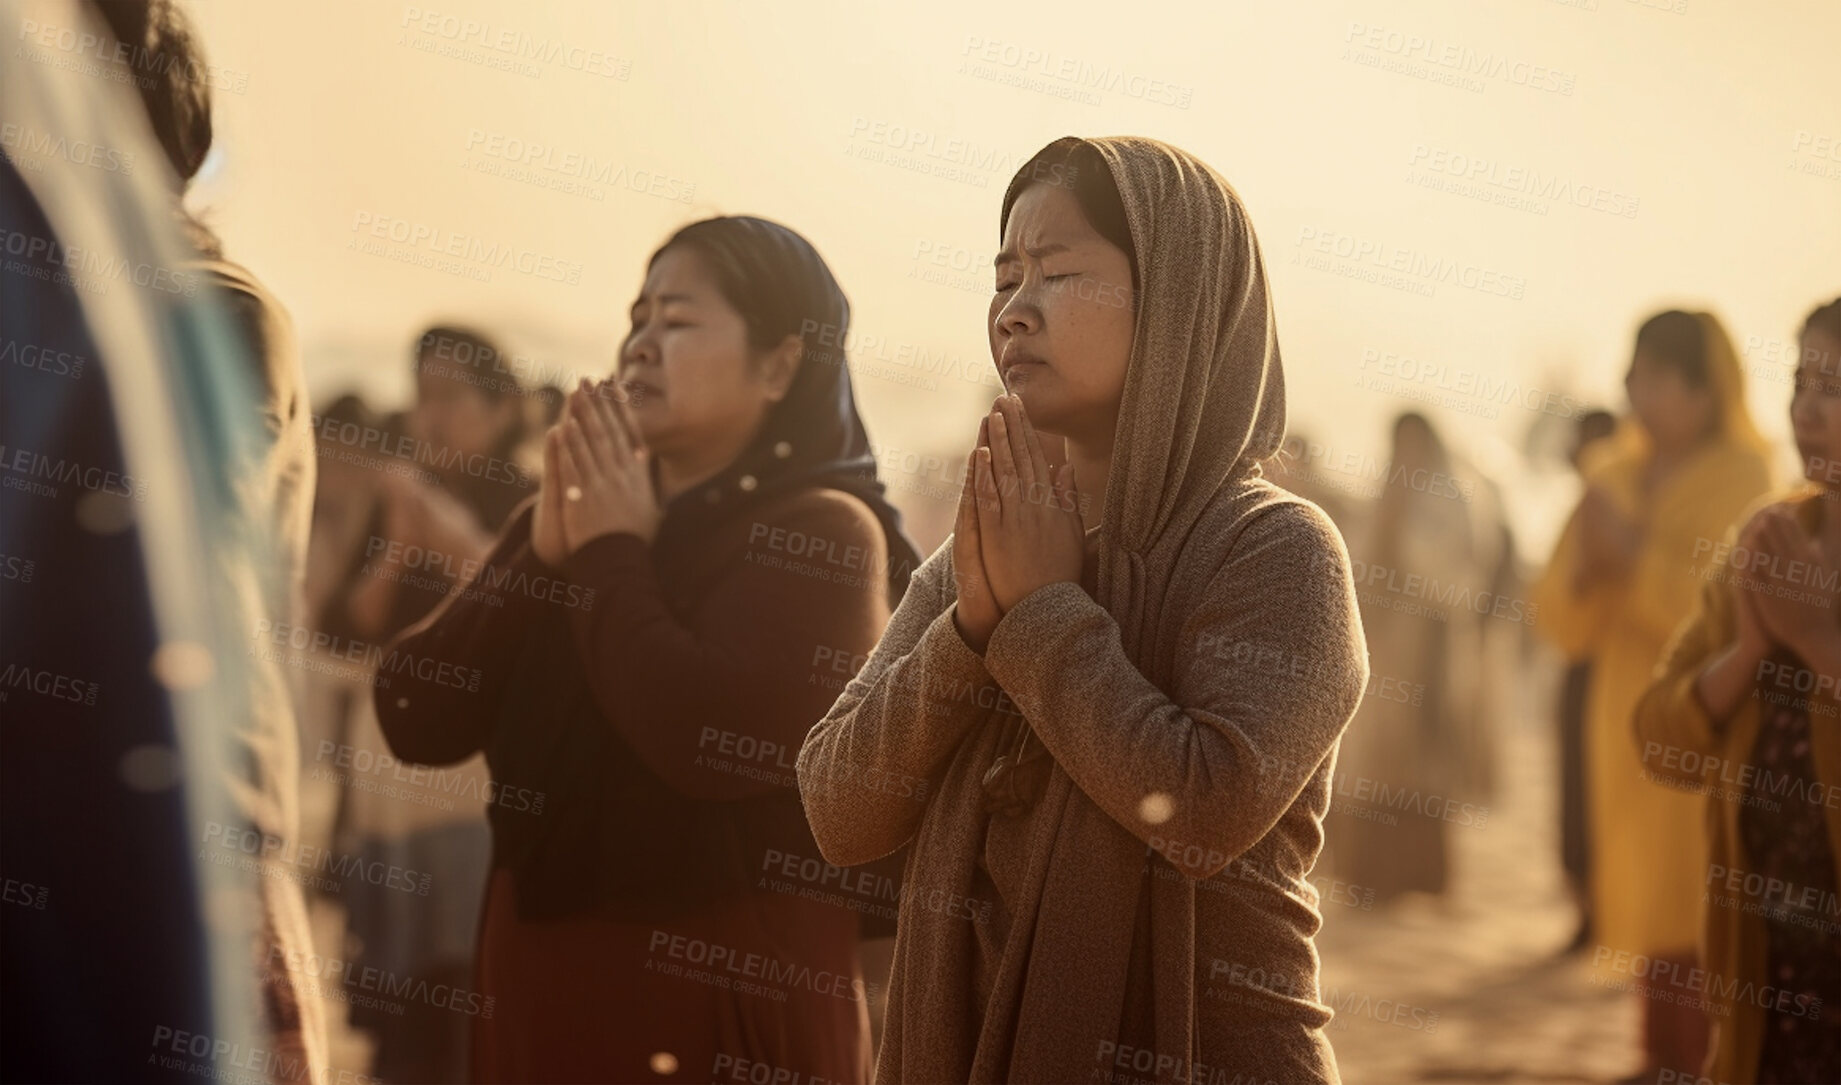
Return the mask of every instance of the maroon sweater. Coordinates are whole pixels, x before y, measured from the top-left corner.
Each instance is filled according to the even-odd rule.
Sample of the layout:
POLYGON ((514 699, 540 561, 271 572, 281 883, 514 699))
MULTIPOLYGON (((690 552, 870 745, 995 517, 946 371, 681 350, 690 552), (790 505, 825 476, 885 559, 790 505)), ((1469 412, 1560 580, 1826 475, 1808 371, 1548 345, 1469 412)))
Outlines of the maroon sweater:
POLYGON ((867 504, 837 490, 809 487, 766 502, 663 554, 632 534, 605 535, 579 548, 560 569, 547 566, 530 550, 530 508, 520 509, 481 568, 431 615, 399 637, 381 666, 374 699, 391 750, 406 761, 447 765, 484 750, 494 781, 488 813, 494 832, 494 865, 514 872, 524 919, 597 912, 618 918, 659 920, 748 889, 787 855, 818 859, 797 794, 794 761, 807 731, 825 712, 875 642, 888 616, 884 531, 867 504))

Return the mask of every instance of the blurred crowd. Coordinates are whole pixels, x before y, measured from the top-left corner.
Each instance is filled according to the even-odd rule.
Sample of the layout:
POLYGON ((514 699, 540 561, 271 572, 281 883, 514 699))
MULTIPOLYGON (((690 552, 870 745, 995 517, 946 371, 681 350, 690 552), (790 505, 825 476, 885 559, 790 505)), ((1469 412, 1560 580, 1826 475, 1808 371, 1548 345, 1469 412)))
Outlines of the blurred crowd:
MULTIPOLYGON (((520 681, 585 642, 535 622, 421 666, 411 647, 457 643, 466 607, 509 624, 531 594, 587 584, 655 609, 617 653, 668 670, 680 658, 636 646, 693 633, 713 675, 743 617, 806 605, 753 596, 707 618, 730 571, 683 561, 643 600, 614 546, 544 546, 582 487, 647 444, 671 470, 748 418, 763 436, 740 439, 669 508, 742 509, 811 477, 862 497, 859 619, 885 618, 916 557, 881 493, 840 361, 774 324, 777 288, 842 297, 810 246, 781 227, 731 225, 659 248, 620 359, 583 359, 578 387, 526 382, 492 328, 442 321, 402 345, 415 397, 401 409, 348 393, 311 405, 285 306, 181 206, 210 146, 209 98, 184 76, 199 66, 185 21, 168 4, 96 2, 89 25, 125 45, 149 131, 176 182, 167 191, 138 188, 140 231, 171 230, 174 249, 147 258, 190 274, 202 289, 157 311, 115 312, 56 278, 56 255, 20 255, 9 238, 72 239, 104 229, 48 193, 21 161, 0 164, 0 246, 17 260, 0 283, 0 342, 107 360, 78 381, 7 367, 0 449, 136 474, 160 455, 192 467, 162 478, 161 510, 80 485, 69 502, 8 485, 0 559, 30 558, 37 577, 6 576, 5 659, 101 683, 102 718, 71 699, 57 730, 6 728, 6 871, 56 891, 45 915, 70 917, 84 898, 145 906, 119 944, 87 945, 82 920, 43 927, 9 913, 5 939, 7 1077, 68 1074, 74 1017, 109 1025, 102 964, 158 940, 174 958, 131 988, 133 1042, 78 1069, 101 1080, 145 1053, 196 1057, 178 1034, 223 1037, 222 1014, 246 1011, 252 1073, 276 1080, 458 1081, 553 1064, 516 1046, 544 1026, 494 1002, 521 981, 502 959, 489 977, 479 956, 489 927, 532 953, 635 969, 650 936, 685 937, 664 905, 611 918, 573 943, 537 944, 534 900, 502 895, 496 869, 546 870, 504 826, 548 802, 552 823, 597 800, 593 783, 565 785, 578 738, 534 728, 533 778, 506 777, 489 742, 435 758, 412 751, 420 721, 386 716, 437 686, 520 681), (650 431, 642 382, 615 394, 609 371, 644 369, 674 252, 692 245, 765 361, 650 431), (157 755, 228 719, 238 737, 205 841, 183 829, 201 801, 157 755), (108 887, 168 883, 248 830, 260 842, 238 895, 162 905, 108 887), (203 915, 247 912, 255 985, 212 979, 176 995, 203 915), (193 574, 229 640, 189 640, 151 566, 187 545, 211 556, 193 574), (27 834, 75 788, 93 800, 61 833, 27 834), (218 538, 161 542, 158 521, 188 515, 218 538), (198 374, 148 382, 153 358, 193 357, 198 374), (20 1010, 25 989, 94 988, 20 1010), (511 590, 504 579, 548 570, 556 585, 511 590), (130 415, 165 411, 172 431, 152 434, 130 415), (71 744, 103 718, 107 741, 71 744), (153 347, 120 348, 123 329, 153 347)), ((1502 728, 1528 711, 1529 672, 1550 687, 1558 779, 1554 856, 1579 906, 1574 942, 1608 984, 1645 985, 1642 1080, 1706 1066, 1717 1080, 1815 1081, 1841 1076, 1841 908, 1836 907, 1841 768, 1833 642, 1841 563, 1841 299, 1812 305, 1787 374, 1800 480, 1773 476, 1780 453, 1758 435, 1731 335, 1709 311, 1642 313, 1623 359, 1627 400, 1541 417, 1529 463, 1557 448, 1581 495, 1551 553, 1529 553, 1511 526, 1512 489, 1425 412, 1399 413, 1384 457, 1352 457, 1293 433, 1267 475, 1329 514, 1347 545, 1372 677, 1337 753, 1320 870, 1381 906, 1454 884, 1453 834, 1486 826, 1501 774, 1502 728)), ((844 1014, 867 1038, 818 1057, 785 1018, 768 1046, 843 1076, 868 1070, 900 867, 829 867, 803 828, 751 836, 713 820, 672 839, 732 856, 745 872, 820 865, 829 911, 719 914, 732 943, 841 962, 844 1014)), ((790 686, 849 680, 875 639, 839 624, 791 677, 736 672, 751 701, 722 701, 732 732, 698 734, 697 765, 716 748, 790 777, 797 748, 742 716, 805 718, 790 686)), ((778 825, 787 803, 695 780, 677 789, 739 803, 736 820, 778 825)), ((657 529, 689 555, 724 522, 673 512, 657 529)), ((634 1038, 660 1081, 696 1049, 634 1038)), ((592 666, 557 714, 585 711, 600 693, 592 666)), ((741 1082, 751 1071, 719 1047, 713 1067, 741 1082)), ((747 1036, 766 1025, 741 1013, 716 1028, 747 1036)), ((79 123, 47 104, 40 124, 79 123)), ((766 638, 805 636, 805 619, 766 638)))

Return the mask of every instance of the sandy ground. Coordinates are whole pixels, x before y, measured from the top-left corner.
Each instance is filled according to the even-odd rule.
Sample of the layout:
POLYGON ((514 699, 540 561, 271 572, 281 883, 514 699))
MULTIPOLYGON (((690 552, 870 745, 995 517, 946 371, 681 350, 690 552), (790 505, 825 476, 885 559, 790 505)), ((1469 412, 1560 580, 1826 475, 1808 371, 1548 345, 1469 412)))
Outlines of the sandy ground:
POLYGON ((1347 1007, 1329 1027, 1344 1081, 1353 1084, 1408 1082, 1610 1082, 1641 1067, 1640 1010, 1635 997, 1589 985, 1585 956, 1560 956, 1577 923, 1557 862, 1557 744, 1546 720, 1535 711, 1501 730, 1500 790, 1481 829, 1452 827, 1454 888, 1442 900, 1414 895, 1389 908, 1328 907, 1318 942, 1327 1002, 1347 1007))

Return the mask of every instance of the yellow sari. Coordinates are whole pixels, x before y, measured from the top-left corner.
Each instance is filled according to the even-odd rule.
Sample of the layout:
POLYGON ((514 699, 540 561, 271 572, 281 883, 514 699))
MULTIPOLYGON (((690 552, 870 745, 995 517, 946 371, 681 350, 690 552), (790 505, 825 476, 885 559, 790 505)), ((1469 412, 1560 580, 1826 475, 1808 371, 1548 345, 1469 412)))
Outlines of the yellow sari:
POLYGON ((1771 488, 1769 450, 1746 413, 1742 377, 1729 337, 1715 316, 1699 313, 1707 333, 1709 382, 1719 407, 1716 433, 1652 493, 1644 494, 1642 483, 1652 455, 1647 435, 1629 419, 1614 436, 1589 450, 1584 469, 1587 484, 1603 488, 1622 515, 1643 527, 1642 547, 1629 576, 1575 593, 1572 582, 1581 560, 1579 514, 1573 513, 1534 592, 1537 628, 1571 659, 1594 664, 1586 711, 1586 781, 1593 909, 1599 945, 1653 956, 1689 953, 1698 942, 1705 859, 1704 798, 1647 780, 1632 726, 1633 712, 1674 631, 1693 611, 1700 583, 1696 570, 1742 511, 1771 488))

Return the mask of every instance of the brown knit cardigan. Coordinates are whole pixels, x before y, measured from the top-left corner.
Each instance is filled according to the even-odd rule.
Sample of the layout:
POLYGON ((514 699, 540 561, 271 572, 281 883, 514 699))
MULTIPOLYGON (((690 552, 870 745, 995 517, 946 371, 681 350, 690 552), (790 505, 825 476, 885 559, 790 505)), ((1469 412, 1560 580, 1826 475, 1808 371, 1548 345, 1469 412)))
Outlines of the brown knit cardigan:
POLYGON ((1277 451, 1284 428, 1284 387, 1265 274, 1248 217, 1233 190, 1204 162, 1152 139, 1094 139, 1119 185, 1140 267, 1136 325, 1099 538, 1096 592, 1065 581, 1042 588, 1005 613, 981 659, 956 634, 950 540, 921 566, 874 654, 802 746, 797 773, 814 836, 830 862, 862 864, 910 843, 878 1081, 1338 1081, 1323 1028, 1332 1014, 1316 995, 1318 894, 1305 879, 1320 851, 1337 743, 1368 681, 1366 654, 1344 543, 1321 510, 1262 479, 1258 462, 1277 451), (1040 796, 1020 814, 985 813, 983 776, 1026 723, 1033 733, 1040 796))

